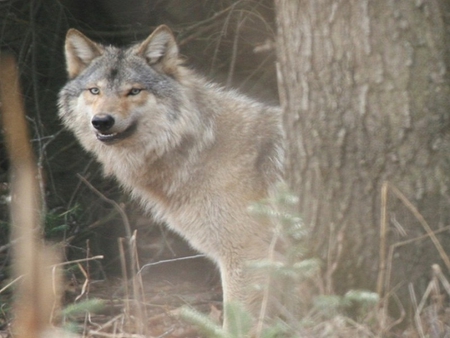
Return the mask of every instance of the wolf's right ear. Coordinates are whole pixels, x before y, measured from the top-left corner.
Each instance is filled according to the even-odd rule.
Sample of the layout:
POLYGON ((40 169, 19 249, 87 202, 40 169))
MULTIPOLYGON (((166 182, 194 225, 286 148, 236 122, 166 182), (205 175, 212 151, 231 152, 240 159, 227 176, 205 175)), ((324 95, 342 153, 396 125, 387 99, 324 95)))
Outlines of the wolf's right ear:
POLYGON ((154 30, 152 34, 137 47, 137 54, 144 58, 150 66, 151 65, 160 66, 163 71, 168 74, 175 75, 178 63, 178 47, 173 34, 169 27, 165 25, 160 25, 154 30))
POLYGON ((68 74, 71 79, 77 76, 91 63, 93 59, 102 55, 104 50, 103 51, 103 47, 97 44, 88 38, 76 29, 69 29, 66 36, 65 45, 65 54, 68 74))

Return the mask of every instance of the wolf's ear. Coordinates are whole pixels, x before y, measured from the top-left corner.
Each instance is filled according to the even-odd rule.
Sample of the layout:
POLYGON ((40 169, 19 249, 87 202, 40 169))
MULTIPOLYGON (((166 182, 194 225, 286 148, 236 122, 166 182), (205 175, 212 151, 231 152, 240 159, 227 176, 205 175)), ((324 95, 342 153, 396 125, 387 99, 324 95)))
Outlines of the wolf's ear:
POLYGON ((99 56, 104 52, 103 47, 99 45, 92 41, 76 29, 69 29, 66 36, 65 45, 65 52, 67 67, 69 78, 73 78, 79 75, 92 61, 94 59, 99 56))
POLYGON ((178 47, 173 34, 169 27, 165 25, 161 25, 156 28, 150 36, 137 47, 137 54, 145 58, 149 65, 161 66, 162 70, 163 71, 172 75, 175 75, 178 62, 178 47))

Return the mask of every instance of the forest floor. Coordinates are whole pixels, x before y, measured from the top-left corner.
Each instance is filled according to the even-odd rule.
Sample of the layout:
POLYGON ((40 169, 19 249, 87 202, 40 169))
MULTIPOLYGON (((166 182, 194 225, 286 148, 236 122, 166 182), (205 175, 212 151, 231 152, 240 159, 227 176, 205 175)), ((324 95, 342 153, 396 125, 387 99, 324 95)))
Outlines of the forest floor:
MULTIPOLYGON (((156 263, 144 264, 142 270, 132 278, 117 277, 97 278, 90 278, 88 272, 85 278, 76 277, 64 281, 65 295, 61 311, 63 315, 62 325, 65 329, 77 333, 77 337, 95 338, 99 337, 114 338, 205 338, 196 326, 185 320, 180 314, 186 307, 204 314, 211 320, 219 325, 222 319, 222 293, 218 271, 211 262, 193 253, 189 258, 160 259, 156 263), (92 301, 98 305, 94 307, 92 301)), ((432 285, 436 296, 425 295, 420 302, 420 306, 427 304, 416 318, 416 326, 411 321, 408 327, 399 327, 386 330, 377 326, 377 314, 369 316, 373 319, 356 322, 347 317, 338 314, 328 318, 323 317, 312 326, 305 329, 300 336, 309 338, 336 337, 393 337, 421 338, 426 337, 450 337, 450 309, 440 293, 437 280, 432 285)), ((0 279, 0 338, 11 337, 12 314, 11 309, 13 286, 5 292, 5 285, 9 282, 0 279)), ((0 255, 0 266, 4 266, 8 258, 4 251, 0 255)), ((0 277, 4 276, 4 269, 0 269, 0 277)), ((450 286, 444 279, 444 288, 450 286)))
MULTIPOLYGON (((123 278, 114 277, 101 280, 78 280, 65 281, 65 298, 61 313, 66 313, 63 322, 63 327, 84 337, 147 337, 186 338, 203 337, 196 328, 180 317, 179 313, 182 308, 187 306, 207 315, 216 322, 220 324, 222 311, 221 290, 219 276, 210 262, 203 258, 195 258, 184 260, 167 260, 160 264, 143 269, 140 279, 130 279, 126 283, 123 278), (133 295, 136 280, 142 287, 133 295), (92 306, 93 299, 98 306, 92 306)), ((5 310, 10 307, 10 293, 0 294, 0 338, 10 337, 11 316, 5 310)))
MULTIPOLYGON (((211 264, 200 258, 177 261, 168 261, 161 264, 144 269, 142 276, 143 291, 139 289, 138 302, 131 300, 127 293, 132 293, 133 285, 133 279, 125 285, 122 278, 112 281, 92 283, 89 293, 91 297, 103 300, 105 305, 101 311, 90 316, 89 324, 84 327, 88 330, 84 334, 88 337, 112 336, 117 337, 126 336, 165 337, 169 338, 190 337, 201 337, 196 328, 178 316, 181 308, 188 306, 202 313, 207 314, 219 324, 221 320, 222 307, 220 281, 218 276, 211 264), (138 310, 142 311, 140 316, 138 310), (129 311, 131 315, 127 317, 129 311)), ((78 324, 86 323, 87 318, 84 316, 77 319, 78 324)))
MULTIPOLYGON (((188 322, 181 314, 187 307, 203 314, 219 327, 222 320, 222 293, 219 273, 212 263, 191 250, 185 242, 175 239, 169 234, 159 236, 152 233, 145 235, 141 233, 137 238, 135 252, 139 252, 140 272, 131 271, 132 261, 121 262, 120 256, 111 255, 116 260, 108 259, 99 260, 98 264, 74 261, 65 263, 64 273, 66 278, 63 283, 64 295, 60 319, 57 325, 86 338, 102 337, 111 338, 185 338, 208 337, 200 333, 199 327, 188 322), (115 268, 115 273, 99 273, 111 266, 115 268), (151 248, 162 247, 154 241, 164 243, 163 250, 157 250, 157 255, 151 248), (119 272, 121 265, 126 267, 126 274, 119 272)), ((321 314, 311 306, 300 326, 301 333, 294 336, 317 338, 352 337, 406 337, 411 338, 436 337, 450 337, 450 309, 448 305, 450 294, 450 283, 436 266, 426 293, 415 301, 416 307, 415 315, 403 313, 395 318, 386 318, 382 321, 382 302, 376 305, 362 318, 349 317, 345 312, 328 310, 321 314)), ((10 244, 0 245, 0 338, 11 338, 11 325, 13 318, 12 303, 13 293, 18 283, 8 278, 10 271, 10 244)), ((338 295, 328 295, 328 299, 338 299, 338 295)), ((327 307, 332 305, 329 301, 327 307)), ((319 294, 317 299, 322 299, 319 294)))

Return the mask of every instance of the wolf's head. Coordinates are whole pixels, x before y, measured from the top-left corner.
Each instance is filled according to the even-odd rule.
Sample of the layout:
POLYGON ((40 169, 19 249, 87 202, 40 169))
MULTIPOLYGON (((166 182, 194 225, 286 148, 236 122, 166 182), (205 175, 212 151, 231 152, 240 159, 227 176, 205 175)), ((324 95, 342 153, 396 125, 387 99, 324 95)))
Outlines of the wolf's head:
POLYGON ((186 106, 190 104, 179 81, 181 68, 179 64, 178 48, 171 30, 165 25, 158 27, 146 40, 129 48, 119 48, 97 44, 75 29, 68 30, 65 45, 65 51, 69 81, 61 91, 59 100, 60 116, 64 124, 76 134, 83 145, 88 150, 98 152, 106 146, 124 146, 138 142, 145 143, 154 143, 153 148, 169 147, 168 143, 178 143, 182 141, 183 134, 190 129, 191 122, 198 123, 195 116, 183 116, 182 111, 194 110, 186 106))

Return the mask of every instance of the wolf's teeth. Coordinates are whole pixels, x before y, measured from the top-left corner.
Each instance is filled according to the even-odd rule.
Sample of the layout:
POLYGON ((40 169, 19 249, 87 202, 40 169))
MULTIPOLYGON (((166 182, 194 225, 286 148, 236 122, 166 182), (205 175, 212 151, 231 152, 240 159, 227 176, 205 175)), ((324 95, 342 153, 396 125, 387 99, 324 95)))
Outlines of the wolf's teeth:
POLYGON ((130 136, 136 129, 137 128, 135 122, 128 127, 128 128, 123 131, 119 132, 107 133, 96 132, 96 136, 98 140, 104 142, 108 144, 112 144, 114 141, 118 141, 130 136))

